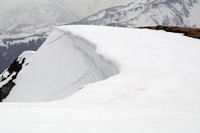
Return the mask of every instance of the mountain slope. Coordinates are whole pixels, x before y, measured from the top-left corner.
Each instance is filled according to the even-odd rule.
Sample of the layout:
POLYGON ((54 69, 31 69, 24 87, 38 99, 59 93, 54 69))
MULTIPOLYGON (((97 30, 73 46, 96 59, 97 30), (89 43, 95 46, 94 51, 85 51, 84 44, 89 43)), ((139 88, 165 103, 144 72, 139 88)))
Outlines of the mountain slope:
POLYGON ((21 69, 27 65, 28 65, 28 61, 27 60, 35 53, 32 51, 27 51, 23 53, 15 60, 13 62, 1 75, 0 73, 0 101, 1 101, 6 98, 9 94, 12 88, 16 85, 14 81, 17 77, 18 73, 22 70, 21 69))
POLYGON ((187 37, 180 34, 171 33, 141 29, 86 26, 67 26, 60 27, 53 32, 41 48, 27 60, 29 64, 22 68, 14 82, 16 84, 4 102, 29 101, 38 101, 55 100, 56 96, 68 97, 64 100, 45 103, 7 103, 0 104, 0 118, 1 131, 5 133, 12 133, 18 131, 21 133, 45 133, 43 132, 53 133, 57 132, 62 133, 68 132, 73 133, 131 133, 135 132, 140 133, 199 133, 200 129, 199 125, 200 121, 200 92, 199 90, 200 66, 199 62, 200 58, 200 40, 187 37), (110 78, 98 82, 95 81, 103 79, 105 73, 110 78), (72 95, 68 96, 70 89, 76 92, 72 95), (120 71, 112 73, 114 69, 105 69, 112 67, 120 71), (96 82, 90 85, 83 85, 91 82, 96 82), (73 87, 68 83, 76 83, 73 87), (88 71, 92 74, 83 74, 88 71))
POLYGON ((198 0, 165 0, 135 0, 135 1, 126 6, 120 6, 107 9, 101 11, 82 20, 76 23, 81 24, 85 24, 106 25, 117 25, 133 27, 144 26, 154 26, 158 25, 171 26, 184 26, 191 27, 200 26, 200 21, 196 19, 200 16, 196 13, 200 11, 199 6, 200 4, 198 0))
POLYGON ((4 12, 0 18, 0 22, 1 22, 0 26, 0 30, 2 30, 6 31, 9 29, 19 29, 26 26, 35 26, 43 24, 48 24, 48 25, 60 23, 67 23, 72 22, 79 19, 79 17, 75 14, 69 10, 68 10, 62 6, 62 3, 51 1, 30 1, 17 7, 9 9, 9 10, 4 12))
POLYGON ((66 24, 75 21, 79 20, 100 10, 114 6, 126 4, 132 1, 133 0, 86 0, 88 1, 82 0, 42 0, 38 1, 28 0, 20 0, 16 1, 10 0, 1 0, 0 3, 0 33, 2 30, 6 31, 7 29, 14 28, 16 29, 22 27, 22 26, 26 26, 42 24, 49 24, 64 23, 66 24))
POLYGON ((43 43, 46 39, 49 33, 53 28, 55 25, 50 26, 48 25, 40 25, 36 26, 26 26, 22 28, 15 29, 8 31, 5 33, 0 34, 0 63, 1 61, 0 70, 0 74, 6 68, 23 52, 27 50, 32 50, 34 51, 38 49, 43 43))

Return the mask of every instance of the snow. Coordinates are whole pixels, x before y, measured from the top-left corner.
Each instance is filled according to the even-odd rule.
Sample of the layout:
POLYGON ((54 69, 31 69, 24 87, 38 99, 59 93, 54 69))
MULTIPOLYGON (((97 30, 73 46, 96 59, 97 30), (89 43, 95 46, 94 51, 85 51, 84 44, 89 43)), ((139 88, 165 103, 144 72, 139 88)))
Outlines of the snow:
POLYGON ((96 14, 98 15, 90 18, 92 19, 89 18, 90 21, 93 21, 94 20, 103 18, 105 15, 105 11, 103 11, 98 14, 96 14))
POLYGON ((19 28, 15 29, 16 27, 13 29, 9 31, 4 32, 1 34, 0 35, 0 46, 7 46, 8 44, 6 44, 6 43, 9 43, 9 46, 10 45, 14 45, 18 43, 18 44, 23 43, 28 43, 29 41, 36 40, 40 38, 46 38, 48 35, 56 25, 38 25, 36 26, 26 26, 19 28), (4 42, 3 41, 7 40, 6 42, 5 44, 4 42))
POLYGON ((50 24, 63 23, 65 24, 71 22, 76 21, 82 18, 97 12, 97 11, 114 6, 123 5, 133 1, 131 0, 78 0, 55 0, 57 1, 49 0, 36 1, 30 0, 19 0, 15 2, 11 0, 1 0, 0 3, 0 30, 6 30, 14 28, 19 28, 24 25, 28 24, 28 26, 35 24, 50 24))
POLYGON ((98 26, 64 26, 56 29, 50 36, 42 47, 30 58, 29 63, 19 74, 15 81, 16 85, 5 102, 32 101, 55 100, 53 96, 46 99, 38 99, 38 95, 46 96, 51 93, 55 94, 55 90, 59 90, 61 94, 65 94, 65 98, 54 102, 24 103, 4 103, 0 104, 0 112, 1 116, 0 123, 2 132, 7 133, 19 132, 22 133, 45 133, 43 132, 53 133, 57 132, 62 133, 70 132, 71 133, 159 133, 199 133, 200 129, 200 91, 199 87, 200 71, 200 52, 200 40, 186 37, 181 34, 169 33, 162 31, 153 31, 145 29, 140 29, 118 28, 98 26), (98 78, 93 81, 89 75, 82 78, 83 82, 72 88, 65 86, 73 80, 77 78, 88 69, 98 78), (94 69, 90 62, 92 57, 98 69, 94 69), (76 91, 73 95, 66 93, 67 89, 72 89, 76 91), (106 71, 107 79, 100 74, 98 70, 106 71), (81 90, 77 91, 77 87, 83 86, 81 90), (78 52, 74 46, 79 47, 78 52), (105 66, 111 69, 104 69, 105 66), (87 52, 88 56, 83 55, 87 52), (64 86, 66 91, 62 90, 64 86), (112 69, 113 72, 109 73, 112 69), (93 82, 87 85, 85 84, 93 82))
MULTIPOLYGON (((16 76, 16 72, 13 72, 7 79, 0 82, 0 88, 4 86, 3 85, 7 84, 12 78, 15 74, 16 76)), ((5 73, 5 76, 9 75, 7 74, 9 73, 5 73)), ((0 77, 0 80, 2 80, 2 77, 0 77)), ((1 76, 1 75, 0 74, 0 76, 1 76)))
POLYGON ((25 59, 25 63, 28 63, 30 59, 35 53, 35 51, 26 51, 24 52, 19 56, 17 60, 19 63, 20 64, 22 64, 23 60, 24 59, 25 59))
POLYGON ((94 53, 95 47, 91 45, 91 46, 85 41, 74 37, 69 34, 59 30, 56 30, 47 41, 38 51, 35 56, 31 58, 29 67, 28 66, 20 73, 16 82, 18 85, 14 87, 7 99, 4 101, 13 102, 28 102, 49 101, 66 98, 69 95, 80 89, 81 89, 82 85, 104 79, 117 73, 117 69, 113 66, 111 62, 105 61, 101 56, 94 53), (59 53, 55 53, 56 50, 59 53))
POLYGON ((79 24, 102 25, 108 25, 119 24, 123 25, 127 27, 132 27, 153 26, 161 25, 168 26, 195 27, 199 27, 199 4, 199 0, 134 0, 133 2, 125 6, 118 6, 106 9, 99 12, 83 19, 78 22, 79 24))
POLYGON ((200 16, 200 3, 196 5, 195 6, 192 10, 191 8, 191 13, 189 17, 189 19, 191 22, 190 21, 191 25, 195 25, 196 27, 200 27, 200 22, 199 17, 196 16, 200 16), (192 20, 194 21, 191 21, 192 20))
MULTIPOLYGON (((17 73, 16 72, 10 73, 7 69, 2 73, 0 75, 0 88, 4 86, 6 84, 13 79, 13 75, 14 77, 17 73), (6 79, 4 80, 2 82, 2 79, 6 79)), ((19 56, 17 60, 19 64, 22 64, 23 63, 23 59, 25 59, 25 64, 24 62, 23 67, 25 67, 27 63, 28 63, 30 58, 32 57, 35 52, 36 51, 26 51, 24 52, 19 56)))

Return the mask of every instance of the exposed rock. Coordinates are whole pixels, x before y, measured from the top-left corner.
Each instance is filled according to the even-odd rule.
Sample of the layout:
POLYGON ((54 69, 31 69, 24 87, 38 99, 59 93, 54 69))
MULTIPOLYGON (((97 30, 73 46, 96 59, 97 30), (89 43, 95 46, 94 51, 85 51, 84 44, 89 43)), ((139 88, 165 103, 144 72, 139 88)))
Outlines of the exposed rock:
POLYGON ((1 82, 2 82, 8 79, 9 80, 5 82, 8 82, 4 84, 0 89, 0 102, 9 95, 10 92, 15 85, 14 78, 15 80, 18 74, 22 68, 23 65, 25 61, 25 58, 22 58, 22 60, 20 60, 17 58, 10 66, 7 70, 6 72, 10 73, 7 75, 9 76, 3 77, 3 75, 2 75, 0 83, 1 82))
POLYGON ((11 90, 15 85, 16 84, 12 81, 14 80, 12 80, 10 81, 1 88, 0 89, 0 102, 2 102, 2 100, 8 96, 11 90))

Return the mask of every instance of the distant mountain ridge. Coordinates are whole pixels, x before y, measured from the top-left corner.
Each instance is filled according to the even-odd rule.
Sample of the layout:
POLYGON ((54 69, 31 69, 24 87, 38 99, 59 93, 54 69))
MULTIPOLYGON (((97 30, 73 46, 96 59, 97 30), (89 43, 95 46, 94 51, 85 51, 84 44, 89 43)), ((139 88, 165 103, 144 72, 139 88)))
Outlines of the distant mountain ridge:
POLYGON ((200 25, 200 20, 196 20, 199 16, 198 12, 200 12, 200 2, 197 0, 135 0, 135 1, 131 3, 126 6, 119 6, 110 8, 100 11, 97 13, 83 19, 73 24, 82 24, 103 25, 117 25, 129 27, 148 26, 164 25, 165 26, 173 26, 194 27, 199 27, 200 25))
POLYGON ((72 22, 77 21, 100 10, 110 7, 119 5, 123 5, 128 3, 132 1, 133 0, 108 0, 110 1, 104 0, 86 0, 88 1, 80 0, 72 0, 74 1, 68 0, 35 0, 37 1, 29 0, 21 0, 17 1, 7 0, 1 0, 0 3, 0 32, 9 30, 10 29, 18 29, 23 27, 26 26, 35 25, 33 26, 44 24, 67 24, 72 22))
POLYGON ((50 26, 46 25, 39 25, 37 26, 24 26, 23 28, 13 29, 9 31, 6 32, 8 33, 4 33, 0 34, 0 63, 1 61, 0 70, 0 74, 4 70, 24 51, 28 50, 32 50, 34 51, 38 49, 43 43, 46 39, 46 38, 55 25, 50 26))
POLYGON ((67 23, 72 22, 76 20, 80 19, 76 14, 67 9, 63 7, 62 8, 62 4, 49 1, 45 3, 40 3, 39 5, 37 1, 34 2, 34 1, 30 3, 25 3, 25 4, 15 8, 9 10, 4 13, 0 18, 0 30, 6 31, 20 29, 27 26, 35 26, 43 24, 47 24, 49 25, 59 23, 67 23))

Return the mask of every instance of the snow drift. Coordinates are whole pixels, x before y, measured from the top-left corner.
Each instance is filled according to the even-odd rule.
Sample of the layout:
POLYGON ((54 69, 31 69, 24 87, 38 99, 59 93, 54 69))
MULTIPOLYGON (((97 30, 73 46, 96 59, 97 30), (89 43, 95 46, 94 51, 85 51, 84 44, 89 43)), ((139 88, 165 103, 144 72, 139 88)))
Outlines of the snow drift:
POLYGON ((65 98, 78 90, 82 88, 83 85, 101 80, 113 75, 117 73, 118 71, 111 61, 106 60, 103 56, 96 54, 95 51, 96 47, 85 40, 77 36, 73 35, 69 32, 58 29, 53 32, 49 38, 37 52, 29 61, 29 65, 25 67, 20 73, 16 81, 15 80, 16 86, 12 90, 8 97, 3 101, 20 102, 30 102, 49 101, 61 99, 65 98))
POLYGON ((16 80, 16 85, 13 89, 8 97, 5 101, 44 101, 41 97, 45 96, 45 101, 60 98, 71 93, 71 91, 79 90, 68 98, 58 101, 43 103, 6 103, 0 104, 0 112, 1 116, 0 123, 2 132, 7 133, 19 132, 22 133, 45 133, 43 132, 53 133, 57 132, 62 133, 134 133, 199 133, 200 129, 200 60, 200 40, 187 37, 180 34, 170 33, 162 31, 155 31, 144 29, 137 29, 89 26, 66 26, 58 28, 54 31, 46 42, 33 56, 29 58, 29 64, 21 70, 16 80), (84 84, 103 79, 108 76, 110 78, 87 85, 84 84), (84 89, 78 90, 81 85, 84 85, 84 89), (75 82, 76 85, 68 86, 75 82), (119 73, 116 72, 118 67, 119 73), (39 94, 40 98, 36 97, 39 94), (89 69, 90 73, 87 73, 89 69))

